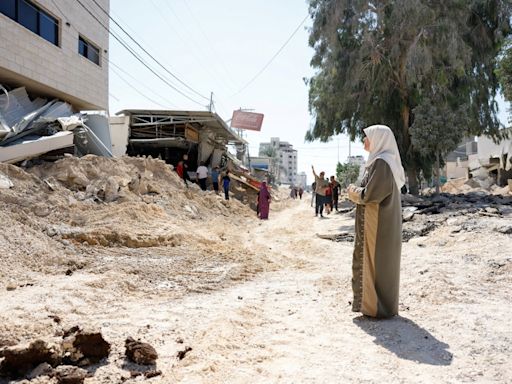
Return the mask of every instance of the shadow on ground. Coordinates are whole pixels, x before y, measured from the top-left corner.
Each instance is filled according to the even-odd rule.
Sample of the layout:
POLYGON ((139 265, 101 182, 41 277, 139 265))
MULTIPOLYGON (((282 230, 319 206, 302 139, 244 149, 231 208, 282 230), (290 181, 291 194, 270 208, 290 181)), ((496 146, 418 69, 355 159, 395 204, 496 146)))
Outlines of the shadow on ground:
POLYGON ((354 324, 355 324, 367 333, 375 338, 374 343, 383 347, 402 359, 414 361, 422 364, 447 366, 451 364, 453 357, 452 353, 448 351, 449 345, 435 338, 432 334, 409 319, 399 316, 389 319, 374 319, 364 316, 360 316, 353 319, 354 324))

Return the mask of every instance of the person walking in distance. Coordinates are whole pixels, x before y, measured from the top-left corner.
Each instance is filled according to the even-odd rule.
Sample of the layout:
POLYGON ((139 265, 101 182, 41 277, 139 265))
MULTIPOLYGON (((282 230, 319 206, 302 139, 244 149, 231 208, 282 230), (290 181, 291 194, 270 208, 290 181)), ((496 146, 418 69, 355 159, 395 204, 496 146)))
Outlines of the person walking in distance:
POLYGON ((338 211, 339 191, 340 193, 341 186, 337 180, 336 182, 335 176, 331 176, 330 178, 330 182, 332 191, 332 207, 337 211, 338 211))
POLYGON ((229 194, 230 182, 231 180, 229 176, 229 169, 228 171, 227 169, 225 174, 222 178, 223 188, 224 192, 225 200, 229 200, 229 194))
POLYGON ((315 203, 316 199, 316 182, 313 182, 311 188, 312 186, 312 192, 311 207, 313 207, 315 203))
POLYGON ((259 193, 258 197, 259 211, 259 217, 263 220, 268 219, 270 202, 271 202, 271 197, 269 192, 267 188, 267 184, 264 180, 261 184, 259 193))
POLYGON ((216 194, 218 194, 219 190, 219 167, 217 166, 215 166, 212 170, 211 172, 212 186, 216 194))
POLYGON ((328 182, 325 178, 325 173, 323 170, 318 176, 316 173, 312 165, 312 171, 315 178, 316 187, 315 194, 316 198, 315 211, 315 216, 321 215, 319 216, 323 218, 323 208, 326 201, 326 190, 328 186, 328 182))
POLYGON ((402 236, 402 223, 400 190, 405 183, 405 176, 395 138, 390 128, 384 125, 375 125, 364 129, 364 149, 370 153, 365 166, 365 171, 360 187, 350 184, 347 190, 349 199, 356 203, 355 240, 352 269, 352 287, 354 296, 352 310, 371 317, 382 318, 390 317, 398 314, 400 265, 402 236))
POLYGON ((208 169, 205 165, 205 163, 201 162, 199 167, 197 168, 196 173, 196 180, 200 186, 201 190, 206 191, 207 187, 208 169))

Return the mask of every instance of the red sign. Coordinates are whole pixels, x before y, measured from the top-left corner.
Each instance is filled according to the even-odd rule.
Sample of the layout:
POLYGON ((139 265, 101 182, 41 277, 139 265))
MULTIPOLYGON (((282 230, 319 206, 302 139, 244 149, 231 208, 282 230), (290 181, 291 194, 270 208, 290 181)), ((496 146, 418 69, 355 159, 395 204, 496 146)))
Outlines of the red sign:
POLYGON ((231 123, 231 127, 241 129, 259 131, 261 130, 262 123, 264 115, 257 113, 246 112, 238 110, 235 110, 233 113, 231 123))

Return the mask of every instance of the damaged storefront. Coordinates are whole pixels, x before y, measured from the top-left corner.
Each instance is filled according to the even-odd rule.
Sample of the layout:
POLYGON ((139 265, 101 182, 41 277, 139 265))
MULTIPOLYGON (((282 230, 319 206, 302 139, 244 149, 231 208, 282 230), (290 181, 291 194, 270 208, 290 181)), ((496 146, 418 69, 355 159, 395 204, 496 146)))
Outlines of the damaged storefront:
POLYGON ((207 111, 179 111, 157 110, 123 110, 116 114, 129 116, 128 143, 126 153, 131 156, 151 156, 155 158, 160 158, 175 166, 182 159, 184 154, 188 154, 189 170, 193 172, 202 161, 209 167, 219 166, 223 169, 226 165, 227 144, 243 144, 244 140, 231 130, 223 120, 215 113, 207 111))

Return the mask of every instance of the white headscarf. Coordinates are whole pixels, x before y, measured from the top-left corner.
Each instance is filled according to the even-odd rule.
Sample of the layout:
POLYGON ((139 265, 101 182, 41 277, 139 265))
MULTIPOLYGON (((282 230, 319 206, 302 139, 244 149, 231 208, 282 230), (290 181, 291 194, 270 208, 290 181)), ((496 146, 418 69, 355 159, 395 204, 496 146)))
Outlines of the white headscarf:
POLYGON ((372 163, 377 159, 381 159, 387 162, 390 167, 399 190, 405 183, 405 174, 403 169, 397 144, 394 136, 390 128, 384 125, 374 125, 363 129, 370 142, 370 153, 366 164, 366 168, 369 168, 372 163))

